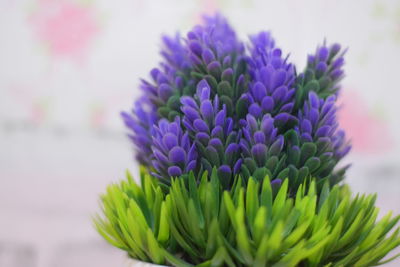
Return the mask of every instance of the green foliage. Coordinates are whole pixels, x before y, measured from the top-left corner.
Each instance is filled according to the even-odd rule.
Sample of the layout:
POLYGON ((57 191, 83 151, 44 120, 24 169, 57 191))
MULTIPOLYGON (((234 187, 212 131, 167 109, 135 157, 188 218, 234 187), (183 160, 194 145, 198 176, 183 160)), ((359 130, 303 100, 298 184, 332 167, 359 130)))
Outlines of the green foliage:
POLYGON ((275 191, 267 177, 259 183, 250 177, 246 185, 239 176, 230 191, 223 191, 216 170, 210 177, 205 173, 198 184, 193 175, 171 180, 170 192, 164 192, 154 178, 142 171, 141 176, 141 186, 137 185, 130 176, 119 184, 109 186, 106 193, 102 198, 103 216, 98 216, 94 219, 95 225, 100 234, 111 244, 126 251, 130 257, 159 264, 169 264, 175 266, 340 266, 371 266, 379 264, 385 255, 400 244, 399 228, 395 229, 400 216, 392 218, 391 212, 377 221, 378 210, 375 206, 376 195, 358 195, 353 199, 347 187, 334 186, 331 190, 326 183, 318 197, 315 182, 301 184, 294 198, 288 196, 288 179, 275 191))

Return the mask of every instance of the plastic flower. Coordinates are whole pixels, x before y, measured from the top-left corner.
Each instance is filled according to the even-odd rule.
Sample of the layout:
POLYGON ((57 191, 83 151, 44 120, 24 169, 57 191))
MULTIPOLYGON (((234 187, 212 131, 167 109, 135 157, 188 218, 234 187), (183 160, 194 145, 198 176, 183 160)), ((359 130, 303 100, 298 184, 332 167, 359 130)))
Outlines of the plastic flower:
POLYGON ((291 131, 287 133, 287 163, 289 170, 287 174, 292 184, 298 185, 307 177, 319 178, 320 185, 324 180, 329 179, 331 184, 337 184, 343 177, 346 167, 335 173, 334 169, 337 164, 349 151, 351 147, 345 140, 344 133, 338 129, 336 114, 335 96, 331 96, 324 100, 318 97, 316 93, 310 91, 308 99, 298 114, 299 124, 291 131))
POLYGON ((131 257, 142 261, 177 267, 198 266, 241 266, 247 267, 262 266, 310 267, 321 266, 377 266, 395 259, 400 255, 385 257, 392 250, 400 245, 400 230, 398 223, 400 216, 393 216, 391 212, 384 216, 378 216, 379 208, 375 206, 376 195, 360 195, 353 197, 347 186, 324 186, 324 194, 318 195, 315 180, 301 184, 295 198, 288 194, 288 180, 284 180, 278 190, 274 190, 274 181, 270 182, 267 176, 259 182, 250 178, 246 185, 239 180, 233 185, 232 190, 223 190, 215 171, 209 178, 205 175, 197 185, 194 176, 189 175, 188 179, 173 179, 170 189, 166 191, 145 172, 141 172, 141 185, 137 184, 131 176, 117 184, 110 185, 101 200, 103 214, 95 217, 94 223, 99 233, 111 244, 127 253, 131 257))
POLYGON ((237 174, 248 180, 249 176, 261 181, 267 175, 276 186, 284 178, 289 178, 290 192, 294 192, 301 182, 311 177, 319 179, 319 183, 328 178, 332 185, 343 179, 346 168, 337 169, 336 165, 350 149, 343 132, 338 129, 336 118, 336 95, 339 87, 338 82, 343 76, 342 66, 344 61, 338 45, 319 47, 315 55, 309 56, 306 70, 297 76, 295 68, 275 45, 270 33, 264 32, 251 36, 248 50, 238 39, 233 29, 221 15, 205 18, 205 24, 194 27, 183 40, 177 35, 173 38, 163 37, 162 61, 159 68, 151 70, 152 82, 142 81, 143 98, 147 108, 136 111, 136 115, 123 114, 126 124, 134 132, 130 135, 136 145, 139 160, 165 182, 172 177, 185 175, 192 171, 198 179, 206 170, 209 175, 215 167, 223 186, 230 189, 237 174))
POLYGON ((150 103, 148 99, 144 96, 134 103, 134 107, 131 113, 123 112, 122 111, 121 115, 127 128, 132 132, 128 134, 129 138, 131 139, 135 146, 136 152, 136 157, 138 161, 142 164, 147 166, 151 165, 151 160, 153 156, 152 150, 151 150, 153 130, 153 125, 157 123, 158 119, 158 116, 154 106, 150 103))
POLYGON ((269 32, 262 32, 257 35, 251 37, 251 55, 248 59, 249 69, 251 80, 247 94, 249 105, 248 112, 257 118, 261 118, 265 114, 270 114, 274 116, 280 113, 291 114, 294 104, 294 93, 295 95, 294 83, 296 75, 294 66, 288 62, 288 57, 284 58, 280 49, 275 47, 274 42, 269 32))
POLYGON ((240 141, 240 145, 244 158, 244 162, 242 168, 243 175, 247 178, 252 176, 258 180, 262 180, 266 176, 275 178, 283 166, 282 161, 283 159, 281 154, 284 143, 284 139, 282 135, 278 135, 278 130, 274 125, 274 119, 268 114, 263 117, 261 121, 257 121, 253 115, 248 114, 244 123, 246 125, 243 129, 243 137, 240 141))
POLYGON ((226 105, 228 115, 232 116, 234 112, 236 101, 242 94, 245 90, 245 75, 246 67, 244 53, 245 51, 243 43, 239 42, 234 31, 222 16, 217 15, 214 17, 206 17, 206 21, 205 26, 197 26, 187 34, 187 43, 189 50, 189 55, 190 61, 193 66, 192 76, 199 81, 205 79, 211 87, 212 96, 218 94, 221 102, 226 105))
POLYGON ((155 175, 164 180, 168 177, 176 177, 195 169, 197 165, 197 153, 195 145, 191 141, 187 132, 182 130, 180 118, 176 117, 175 121, 169 122, 165 119, 161 119, 156 127, 154 127, 153 142, 152 150, 155 158, 151 161, 153 166, 156 171, 155 175))
POLYGON ((324 99, 331 95, 339 93, 340 87, 339 82, 344 78, 344 72, 342 68, 345 62, 344 57, 346 50, 342 51, 340 44, 334 44, 328 47, 325 42, 322 46, 317 48, 315 54, 308 56, 307 65, 305 71, 298 76, 296 84, 297 88, 296 93, 296 109, 301 108, 304 102, 308 98, 308 94, 311 90, 318 94, 318 96, 324 99))
POLYGON ((131 113, 122 113, 141 164, 141 185, 136 184, 129 174, 127 180, 118 185, 111 185, 102 199, 103 217, 96 217, 94 221, 98 232, 111 244, 127 252, 130 257, 159 264, 183 266, 374 266, 390 261, 382 258, 391 250, 400 245, 400 229, 394 227, 400 219, 389 214, 377 222, 378 210, 374 204, 377 195, 351 197, 351 193, 346 185, 335 185, 343 179, 347 166, 338 169, 338 164, 351 148, 338 124, 336 99, 340 89, 339 82, 343 77, 343 55, 338 44, 328 47, 325 43, 310 57, 303 73, 297 75, 295 68, 281 52, 267 31, 250 37, 248 49, 239 41, 233 29, 221 15, 205 18, 205 24, 193 28, 184 39, 163 37, 162 60, 158 68, 151 70, 151 81, 142 81, 143 96, 135 103, 131 113))
POLYGON ((215 95, 213 100, 210 99, 211 89, 206 80, 203 80, 198 83, 195 99, 191 97, 182 97, 182 110, 184 114, 183 123, 190 133, 197 146, 201 162, 202 170, 206 170, 211 174, 213 167, 217 167, 218 172, 225 186, 228 187, 232 179, 232 174, 237 174, 241 166, 240 151, 238 143, 240 134, 233 130, 234 126, 233 119, 227 116, 227 112, 226 105, 220 103, 218 95, 215 95))
POLYGON ((336 115, 337 108, 335 104, 336 98, 334 95, 329 96, 326 100, 319 98, 316 93, 310 91, 308 100, 299 113, 299 126, 295 128, 300 138, 300 142, 310 147, 310 153, 300 159, 300 164, 304 164, 307 166, 312 177, 327 177, 332 174, 334 168, 339 161, 350 151, 351 147, 345 139, 345 135, 343 131, 339 130, 336 115))
POLYGON ((163 37, 163 47, 161 54, 165 60, 160 63, 160 68, 154 68, 150 73, 152 81, 142 80, 141 88, 145 94, 156 108, 159 116, 173 120, 175 116, 180 115, 180 96, 193 93, 192 91, 194 82, 190 78, 190 62, 188 61, 186 49, 179 35, 177 34, 174 39, 166 36, 163 37))

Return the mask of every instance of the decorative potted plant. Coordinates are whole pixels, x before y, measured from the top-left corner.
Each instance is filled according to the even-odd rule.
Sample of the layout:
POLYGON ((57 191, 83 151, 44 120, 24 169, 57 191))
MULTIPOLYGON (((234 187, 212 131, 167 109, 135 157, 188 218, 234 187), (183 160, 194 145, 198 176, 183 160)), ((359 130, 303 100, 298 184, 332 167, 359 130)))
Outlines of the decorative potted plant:
POLYGON ((143 96, 135 102, 133 111, 122 115, 136 149, 137 160, 141 163, 140 183, 136 183, 130 174, 118 184, 110 185, 102 198, 102 216, 97 216, 94 221, 98 231, 109 243, 126 251, 130 258, 157 264, 177 266, 369 266, 384 263, 383 257, 400 244, 399 230, 396 225, 400 217, 393 217, 389 214, 378 220, 378 210, 375 206, 376 195, 353 195, 343 181, 347 166, 339 167, 339 162, 351 149, 336 119, 336 100, 340 90, 340 81, 343 77, 344 52, 338 44, 328 46, 325 42, 309 57, 305 71, 298 73, 288 57, 278 48, 268 31, 251 36, 247 46, 238 40, 234 31, 221 15, 205 18, 204 25, 196 26, 182 40, 179 35, 172 38, 163 36, 162 63, 151 71, 151 81, 142 81, 143 96))

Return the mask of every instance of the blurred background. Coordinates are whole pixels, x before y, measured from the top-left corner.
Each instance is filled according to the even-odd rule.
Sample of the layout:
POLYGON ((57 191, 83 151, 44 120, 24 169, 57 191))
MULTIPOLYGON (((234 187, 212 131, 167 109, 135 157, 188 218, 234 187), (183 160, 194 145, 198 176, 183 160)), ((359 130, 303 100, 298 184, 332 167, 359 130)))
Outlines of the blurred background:
MULTIPOLYGON (((156 65, 160 57, 158 53, 161 33, 173 34, 178 30, 183 33, 201 21, 201 14, 220 10, 229 20, 243 38, 260 30, 271 30, 277 42, 301 71, 305 65, 306 55, 326 38, 328 42, 338 42, 348 48, 346 72, 341 98, 340 123, 353 141, 353 151, 344 161, 354 163, 346 178, 356 192, 375 192, 379 194, 378 203, 382 213, 392 210, 400 214, 400 113, 399 108, 400 88, 399 84, 400 42, 400 2, 395 0, 325 1, 205 0, 160 0, 156 1, 134 0, 109 1, 103 0, 0 0, 0 267, 127 266, 127 261, 124 254, 106 244, 93 229, 90 218, 98 211, 98 195, 105 191, 106 185, 124 177, 126 169, 137 172, 129 142, 119 114, 120 110, 128 110, 138 93, 139 77, 147 78, 149 70, 156 65)), ((399 261, 386 266, 400 266, 399 261)))

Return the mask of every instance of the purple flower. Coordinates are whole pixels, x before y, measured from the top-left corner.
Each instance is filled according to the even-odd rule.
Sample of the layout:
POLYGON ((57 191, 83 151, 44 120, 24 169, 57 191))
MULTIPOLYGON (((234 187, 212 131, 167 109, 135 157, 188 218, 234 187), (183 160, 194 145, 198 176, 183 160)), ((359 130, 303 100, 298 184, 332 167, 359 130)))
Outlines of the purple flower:
POLYGON ((251 176, 260 180, 269 175, 274 187, 279 187, 283 179, 289 178, 291 193, 306 179, 313 176, 321 181, 328 178, 332 185, 343 178, 346 168, 337 169, 337 163, 351 150, 343 131, 339 130, 336 115, 336 100, 339 88, 339 82, 343 77, 343 53, 338 45, 326 46, 325 42, 313 55, 309 56, 305 71, 297 76, 295 68, 281 52, 268 32, 263 32, 250 37, 249 49, 245 50, 243 43, 239 41, 233 29, 221 15, 206 17, 204 24, 194 27, 182 41, 178 34, 173 37, 163 36, 162 62, 150 72, 151 80, 141 82, 144 96, 136 103, 132 113, 122 113, 125 124, 133 132, 130 136, 135 145, 140 163, 155 171, 155 175, 168 184, 170 178, 180 176, 192 171, 197 177, 205 171, 216 173, 225 188, 231 188, 235 175, 239 174, 246 179, 251 176))
POLYGON ((217 14, 216 16, 210 17, 205 17, 205 26, 199 25, 193 28, 187 35, 188 40, 187 40, 190 53, 190 59, 193 64, 202 63, 209 64, 216 61, 220 63, 227 63, 232 64, 235 56, 242 54, 244 51, 244 45, 237 39, 235 31, 230 26, 225 18, 217 14))
POLYGON ((184 45, 179 35, 178 34, 173 38, 166 36, 163 37, 163 47, 161 54, 165 60, 160 63, 159 68, 155 68, 150 72, 151 80, 152 81, 142 80, 141 89, 151 102, 155 106, 160 117, 166 118, 172 121, 177 115, 181 115, 180 110, 180 96, 194 93, 194 82, 190 77, 191 64, 188 59, 187 49, 184 45))
POLYGON ((146 165, 150 165, 153 154, 151 149, 152 141, 151 137, 154 131, 153 126, 158 120, 157 113, 154 106, 150 103, 146 97, 142 97, 142 98, 136 101, 133 109, 131 113, 123 112, 122 111, 121 115, 127 128, 131 131, 128 135, 135 145, 136 155, 137 160, 142 164, 146 165))
POLYGON ((296 101, 295 108, 296 110, 301 108, 304 102, 308 97, 308 93, 311 91, 315 92, 320 97, 324 99, 332 95, 337 95, 340 90, 340 86, 339 82, 343 79, 344 75, 343 66, 345 62, 344 57, 346 50, 342 51, 340 44, 334 44, 328 47, 324 41, 323 45, 317 48, 315 54, 308 56, 307 65, 305 71, 298 76, 296 83, 297 90, 296 93, 296 101))
POLYGON ((176 119, 172 122, 167 121, 166 119, 162 119, 158 122, 158 126, 154 126, 153 140, 152 151, 153 149, 154 158, 152 161, 152 165, 156 171, 155 175, 160 178, 167 179, 171 177, 178 177, 195 169, 197 165, 197 153, 195 145, 190 139, 188 133, 182 129, 180 117, 176 117, 176 119))
POLYGON ((274 116, 278 114, 290 114, 293 108, 295 91, 294 87, 295 75, 296 75, 294 66, 288 62, 288 58, 282 56, 282 51, 275 47, 274 41, 269 32, 262 32, 257 35, 251 37, 251 57, 248 58, 249 72, 251 80, 247 94, 248 104, 248 112, 257 118, 262 118, 264 114, 270 114, 274 116))
POLYGON ((339 88, 337 84, 344 76, 344 72, 342 68, 344 64, 344 60, 343 56, 346 51, 341 51, 341 46, 338 44, 334 44, 328 48, 325 42, 321 47, 318 47, 314 55, 309 55, 307 63, 307 69, 311 69, 314 71, 314 75, 316 79, 324 79, 324 83, 320 83, 320 91, 331 91, 331 94, 337 91, 339 88))
POLYGON ((338 124, 336 116, 337 109, 336 102, 336 96, 332 95, 325 99, 319 98, 315 92, 310 92, 308 99, 298 114, 299 120, 299 125, 294 128, 299 138, 299 146, 296 146, 295 150, 300 150, 300 155, 296 161, 291 163, 299 167, 307 167, 310 174, 314 177, 324 178, 330 175, 336 165, 349 151, 351 147, 345 139, 344 132, 338 129, 338 124))
POLYGON ((274 179, 281 169, 278 164, 282 155, 281 153, 284 146, 284 139, 282 135, 278 135, 278 130, 274 124, 274 120, 269 113, 264 115, 261 121, 256 119, 252 114, 247 114, 246 119, 241 121, 243 127, 243 136, 240 141, 240 146, 244 160, 242 167, 242 171, 245 178, 252 176, 261 181, 267 174, 272 179, 274 179))
POLYGON ((245 75, 246 67, 244 53, 244 45, 238 40, 234 31, 223 16, 215 15, 217 16, 205 18, 205 25, 196 27, 187 34, 187 45, 189 49, 189 59, 193 67, 193 77, 198 82, 204 79, 208 82, 211 90, 211 96, 218 94, 221 103, 225 104, 228 115, 232 116, 234 112, 236 102, 245 90, 245 75))
POLYGON ((190 69, 190 64, 188 60, 186 47, 184 45, 181 37, 178 32, 174 37, 170 37, 165 34, 162 38, 163 44, 163 48, 160 53, 163 57, 166 62, 161 65, 168 65, 170 69, 174 69, 177 71, 184 71, 190 69))
POLYGON ((201 160, 200 162, 203 169, 208 171, 211 175, 212 167, 216 167, 224 184, 229 185, 232 175, 239 171, 241 163, 239 147, 237 143, 239 139, 238 133, 233 130, 234 126, 233 119, 227 116, 227 112, 225 104, 220 103, 218 95, 211 99, 211 89, 206 80, 201 80, 197 86, 197 92, 194 98, 187 96, 181 98, 182 106, 182 112, 184 113, 183 124, 196 144, 201 160))

